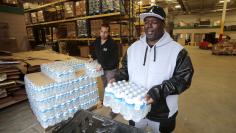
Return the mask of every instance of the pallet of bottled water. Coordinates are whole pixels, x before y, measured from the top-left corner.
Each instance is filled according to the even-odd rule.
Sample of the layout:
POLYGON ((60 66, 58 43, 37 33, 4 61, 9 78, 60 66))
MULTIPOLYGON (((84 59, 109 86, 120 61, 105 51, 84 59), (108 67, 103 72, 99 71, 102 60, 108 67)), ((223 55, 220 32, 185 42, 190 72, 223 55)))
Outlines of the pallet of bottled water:
POLYGON ((72 60, 62 61, 58 61, 50 63, 48 63, 40 65, 41 69, 41 73, 42 72, 47 75, 51 78, 58 82, 59 82, 76 78, 76 71, 83 69, 84 69, 84 67, 85 61, 76 59, 70 59, 72 60))
POLYGON ((146 89, 135 84, 131 82, 128 82, 123 80, 123 81, 114 82, 110 84, 109 83, 105 89, 103 104, 103 105, 107 107, 111 107, 113 113, 119 113, 127 120, 132 120, 136 122, 140 121, 141 119, 145 117, 150 110, 150 105, 147 105, 147 104, 144 98, 146 93, 147 93, 147 89, 146 89))
POLYGON ((104 74, 104 72, 101 68, 101 70, 97 70, 98 67, 102 67, 101 66, 97 61, 98 60, 93 60, 95 61, 87 62, 85 64, 86 74, 90 77, 94 77, 92 78, 98 77, 104 74))
POLYGON ((80 109, 87 109, 93 106, 98 102, 99 98, 98 93, 97 82, 95 78, 91 78, 86 75, 77 76, 76 78, 59 82, 57 82, 50 78, 42 72, 27 74, 25 77, 25 85, 29 101, 32 109, 38 120, 44 129, 54 125, 73 116, 75 112, 76 112, 80 109))

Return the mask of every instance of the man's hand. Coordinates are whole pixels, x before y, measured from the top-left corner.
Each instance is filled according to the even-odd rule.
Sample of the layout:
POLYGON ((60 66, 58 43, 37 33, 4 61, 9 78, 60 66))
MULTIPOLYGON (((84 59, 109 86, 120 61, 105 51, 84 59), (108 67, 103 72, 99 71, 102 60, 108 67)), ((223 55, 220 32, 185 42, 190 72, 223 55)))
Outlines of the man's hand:
POLYGON ((109 84, 110 83, 116 82, 115 78, 111 78, 113 79, 109 80, 109 84))
POLYGON ((96 71, 101 71, 103 69, 100 64, 96 69, 96 71))
POLYGON ((148 94, 145 96, 145 100, 146 100, 148 104, 153 104, 154 102, 154 101, 148 94))
POLYGON ((89 58, 88 62, 91 63, 93 60, 93 58, 89 58))

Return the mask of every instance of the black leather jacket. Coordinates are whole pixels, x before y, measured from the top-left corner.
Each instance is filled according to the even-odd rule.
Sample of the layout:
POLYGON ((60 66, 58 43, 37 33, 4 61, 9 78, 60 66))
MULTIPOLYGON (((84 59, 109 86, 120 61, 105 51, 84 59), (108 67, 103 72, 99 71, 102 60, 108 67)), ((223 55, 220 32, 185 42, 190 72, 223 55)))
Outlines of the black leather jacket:
MULTIPOLYGON (((166 97, 169 95, 173 95, 180 94, 190 87, 194 71, 191 60, 186 50, 182 49, 179 53, 176 62, 176 64, 172 78, 168 80, 163 81, 162 84, 156 85, 151 88, 148 92, 148 94, 154 101, 153 105, 152 103, 151 111, 148 113, 147 118, 154 121, 160 121, 168 118, 169 110, 166 101, 166 97)), ((122 60, 122 69, 121 67, 115 77, 116 81, 123 80, 129 80, 128 70, 127 65, 127 55, 125 55, 122 60)), ((174 118, 176 115, 175 113, 174 118)))

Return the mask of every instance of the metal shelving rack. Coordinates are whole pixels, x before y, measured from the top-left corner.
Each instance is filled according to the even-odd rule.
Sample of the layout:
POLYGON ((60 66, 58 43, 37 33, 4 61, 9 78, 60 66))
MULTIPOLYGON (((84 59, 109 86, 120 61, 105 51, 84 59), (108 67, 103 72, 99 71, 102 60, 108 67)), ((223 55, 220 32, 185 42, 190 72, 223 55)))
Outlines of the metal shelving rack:
MULTIPOLYGON (((114 12, 105 14, 101 14, 89 16, 78 17, 74 17, 60 20, 45 22, 30 24, 26 25, 27 28, 41 27, 45 27, 50 28, 51 33, 53 30, 53 26, 57 24, 69 22, 73 22, 77 20, 87 20, 96 19, 109 18, 113 18, 123 20, 131 20, 133 17, 133 9, 135 8, 131 7, 134 4, 129 4, 129 10, 126 14, 126 16, 124 12, 114 12), (132 10, 130 10, 131 8, 132 10)), ((52 6, 56 4, 62 4, 65 2, 71 1, 69 0, 58 0, 60 1, 53 2, 37 7, 37 8, 25 10, 25 13, 32 12, 45 9, 46 8, 52 6)), ((133 20, 131 21, 127 21, 129 25, 129 29, 131 29, 128 37, 117 37, 113 38, 114 40, 122 42, 123 39, 128 40, 128 42, 132 42, 129 40, 133 40, 133 35, 134 37, 133 30, 133 20)), ((91 41, 93 41, 96 39, 94 38, 81 38, 75 37, 77 38, 67 38, 57 39, 57 41, 87 41, 89 45, 90 40, 91 41)), ((52 41, 53 42, 55 42, 55 40, 53 40, 53 35, 51 35, 52 41)), ((120 0, 120 6, 122 1, 124 0, 120 0)), ((134 0, 132 0, 131 3, 133 3, 134 0)), ((88 3, 88 0, 85 1, 88 3)), ((121 8, 120 11, 122 11, 121 8)), ((32 41, 32 40, 33 39, 29 40, 32 41)), ((121 35, 121 32, 120 33, 121 35)))

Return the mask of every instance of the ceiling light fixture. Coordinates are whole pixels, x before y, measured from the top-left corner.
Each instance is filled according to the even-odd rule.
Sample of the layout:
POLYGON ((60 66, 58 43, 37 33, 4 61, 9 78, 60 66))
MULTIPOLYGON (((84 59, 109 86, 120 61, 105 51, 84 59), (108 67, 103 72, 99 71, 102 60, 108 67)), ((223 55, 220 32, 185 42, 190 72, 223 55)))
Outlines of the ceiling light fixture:
MULTIPOLYGON (((224 3, 224 0, 220 0, 219 3, 224 3)), ((230 0, 227 0, 227 2, 230 2, 230 0)))
POLYGON ((176 5, 175 8, 178 9, 182 7, 180 5, 176 5))
POLYGON ((138 5, 142 5, 142 1, 140 1, 139 0, 138 5))

